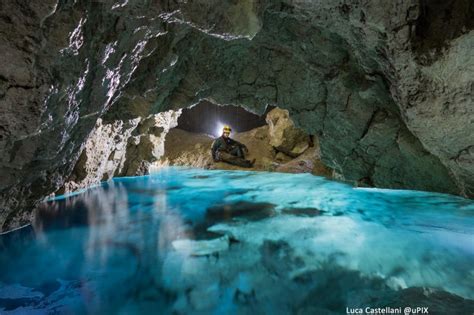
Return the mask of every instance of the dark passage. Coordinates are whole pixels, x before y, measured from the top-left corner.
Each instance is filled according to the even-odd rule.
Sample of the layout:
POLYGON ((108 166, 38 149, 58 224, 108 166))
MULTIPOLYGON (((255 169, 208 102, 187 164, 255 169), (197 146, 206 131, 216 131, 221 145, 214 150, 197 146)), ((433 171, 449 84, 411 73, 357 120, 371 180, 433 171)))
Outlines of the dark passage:
POLYGON ((425 53, 433 49, 439 50, 448 45, 450 41, 462 35, 467 33, 474 28, 474 2, 470 0, 421 0, 420 16, 416 22, 413 46, 419 53, 425 53))
POLYGON ((193 107, 184 109, 178 120, 178 128, 191 132, 198 133, 203 133, 217 136, 216 131, 218 125, 228 124, 233 128, 233 132, 240 132, 247 131, 266 124, 265 119, 266 113, 272 108, 268 108, 266 112, 260 116, 247 111, 244 108, 236 106, 223 106, 215 105, 206 101, 204 101, 193 107))

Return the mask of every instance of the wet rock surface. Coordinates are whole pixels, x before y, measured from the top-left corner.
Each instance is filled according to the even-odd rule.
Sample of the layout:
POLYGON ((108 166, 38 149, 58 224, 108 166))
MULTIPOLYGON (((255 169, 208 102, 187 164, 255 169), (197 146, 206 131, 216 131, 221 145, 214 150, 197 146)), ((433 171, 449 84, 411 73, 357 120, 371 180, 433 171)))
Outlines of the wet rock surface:
MULTIPOLYGON (((268 103, 288 110, 297 127, 319 136, 323 164, 337 171, 340 179, 382 187, 419 189, 473 196, 474 185, 472 75, 473 71, 472 33, 473 7, 471 1, 339 1, 323 2, 283 0, 240 1, 146 2, 137 1, 119 2, 32 2, 17 0, 4 2, 0 8, 1 50, 4 65, 0 71, 0 223, 2 231, 30 220, 29 212, 40 200, 64 186, 100 120, 107 124, 151 115, 196 104, 204 99, 217 103, 243 106, 255 112, 263 113, 268 103)), ((139 173, 147 166, 136 160, 131 168, 139 173)))

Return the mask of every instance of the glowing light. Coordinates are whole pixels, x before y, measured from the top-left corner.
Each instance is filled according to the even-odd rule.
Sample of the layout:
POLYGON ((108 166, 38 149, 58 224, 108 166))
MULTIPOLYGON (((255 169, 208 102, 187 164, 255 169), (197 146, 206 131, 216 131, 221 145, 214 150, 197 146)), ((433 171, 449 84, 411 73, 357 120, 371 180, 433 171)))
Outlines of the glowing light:
POLYGON ((222 134, 222 130, 224 125, 223 123, 219 121, 220 122, 216 123, 215 128, 213 132, 213 135, 217 137, 221 135, 222 134))
MULTIPOLYGON (((217 137, 221 136, 222 134, 223 127, 229 124, 223 123, 219 121, 219 122, 216 123, 215 128, 213 132, 213 136, 214 135, 217 137)), ((234 131, 231 125, 232 131, 234 131)))

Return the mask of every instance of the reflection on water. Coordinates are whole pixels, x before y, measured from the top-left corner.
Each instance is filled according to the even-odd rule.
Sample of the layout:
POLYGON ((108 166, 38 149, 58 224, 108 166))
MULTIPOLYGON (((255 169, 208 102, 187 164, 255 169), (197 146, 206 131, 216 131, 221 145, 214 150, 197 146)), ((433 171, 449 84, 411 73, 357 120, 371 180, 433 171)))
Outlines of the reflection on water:
POLYGON ((0 236, 0 314, 35 313, 156 314, 345 314, 346 307, 429 306, 431 314, 471 314, 474 310, 474 201, 447 195, 408 191, 357 189, 306 174, 257 173, 169 168, 151 176, 117 179, 74 196, 58 198, 41 205, 32 226, 0 236))

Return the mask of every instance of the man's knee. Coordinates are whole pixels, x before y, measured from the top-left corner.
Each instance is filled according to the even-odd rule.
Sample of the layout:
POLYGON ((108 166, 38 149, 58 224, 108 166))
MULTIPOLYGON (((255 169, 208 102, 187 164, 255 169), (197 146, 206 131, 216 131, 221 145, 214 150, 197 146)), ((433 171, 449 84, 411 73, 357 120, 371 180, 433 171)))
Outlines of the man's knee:
POLYGON ((241 147, 236 147, 235 149, 235 153, 234 155, 241 158, 244 158, 245 155, 241 147))
POLYGON ((234 147, 230 150, 229 149, 229 154, 232 156, 236 157, 239 156, 238 148, 234 147))

